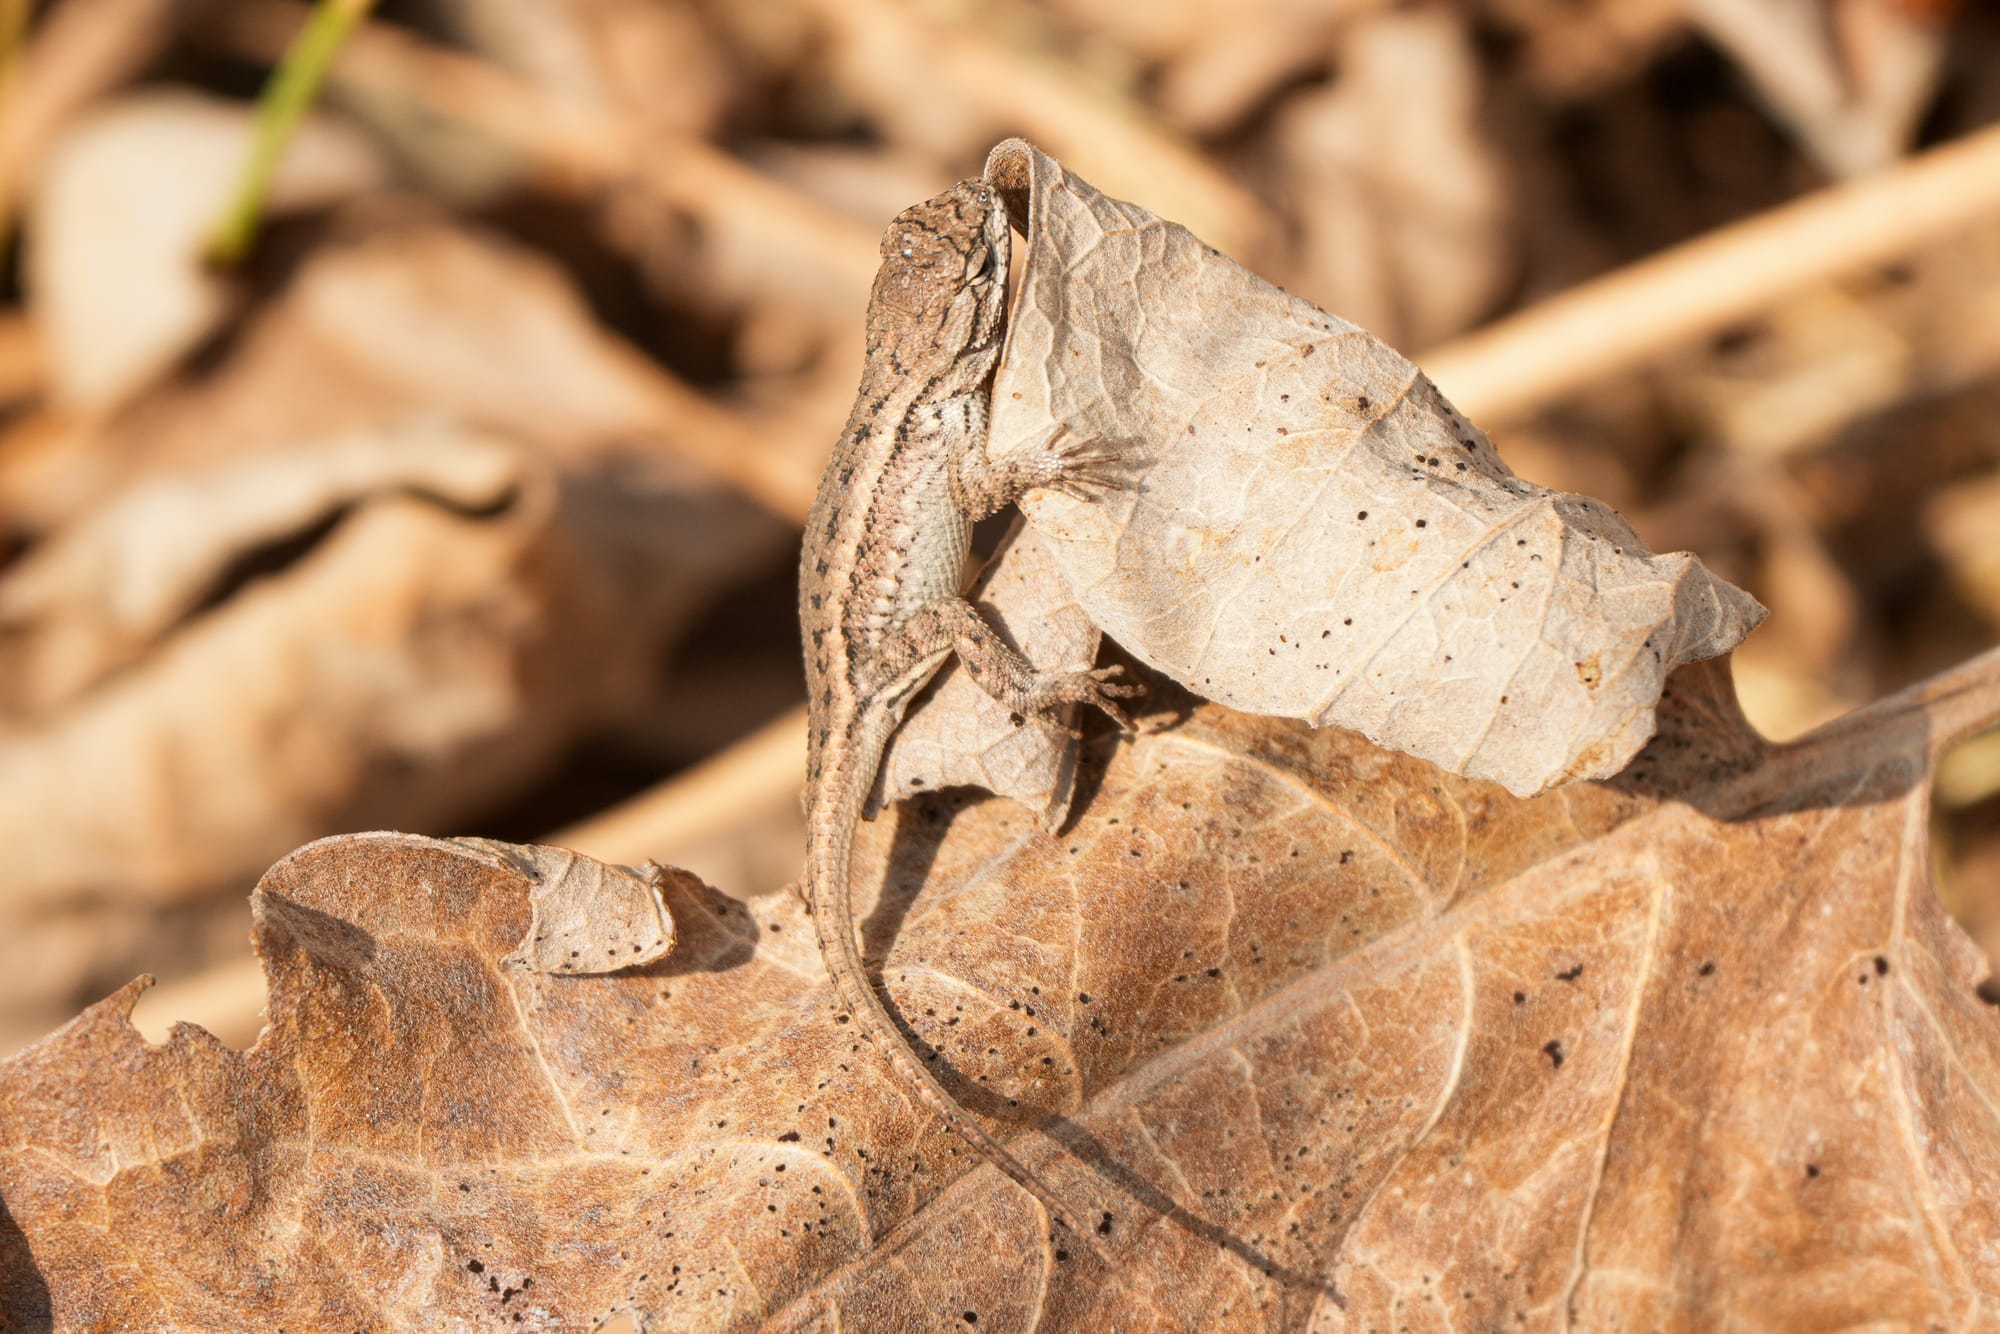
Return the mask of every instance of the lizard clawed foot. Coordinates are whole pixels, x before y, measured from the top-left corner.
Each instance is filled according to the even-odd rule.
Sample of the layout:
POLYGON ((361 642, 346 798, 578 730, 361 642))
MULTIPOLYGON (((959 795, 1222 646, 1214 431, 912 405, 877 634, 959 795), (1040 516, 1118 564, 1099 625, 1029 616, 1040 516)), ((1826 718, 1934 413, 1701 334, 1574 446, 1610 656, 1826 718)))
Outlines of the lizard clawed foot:
POLYGON ((1088 502, 1125 488, 1129 484, 1133 463, 1107 444, 1076 435, 1067 426, 1059 426, 1051 438, 1043 463, 1043 472, 1033 485, 1088 502))
MULTIPOLYGON (((1050 712, 1071 704, 1084 704, 1099 709, 1114 721, 1122 731, 1130 732, 1134 729, 1130 718, 1117 700, 1142 697, 1147 691, 1142 683, 1121 681, 1126 672, 1124 666, 1116 664, 1102 668, 1050 674, 1039 681, 1034 690, 1034 703, 1038 712, 1050 712)), ((1080 727, 1073 726, 1068 729, 1072 737, 1081 735, 1080 727)))

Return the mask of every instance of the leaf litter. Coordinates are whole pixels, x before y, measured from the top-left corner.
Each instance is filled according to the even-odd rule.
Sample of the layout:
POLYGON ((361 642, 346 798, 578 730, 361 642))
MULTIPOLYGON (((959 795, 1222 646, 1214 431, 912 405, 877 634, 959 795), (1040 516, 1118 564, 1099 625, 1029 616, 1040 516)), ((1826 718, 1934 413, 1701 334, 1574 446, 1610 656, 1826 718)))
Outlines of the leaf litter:
POLYGON ((385 835, 322 840, 273 867, 253 902, 256 940, 272 982, 269 1028, 241 1055, 187 1026, 151 1047, 126 1022, 138 982, 9 1062, 0 1091, 0 1181, 15 1235, 1 1290, 12 1318, 159 1328, 344 1321, 582 1326, 627 1311, 654 1328, 1156 1326, 1211 1329, 1730 1324, 1775 1329, 1869 1320, 1958 1322, 2000 1296, 1978 1248, 1997 1223, 1979 1174, 1994 1158, 2000 1043, 1972 988, 1984 965, 1929 892, 1928 776, 1941 747, 2000 720, 2000 655, 1991 655, 1782 747, 1761 740, 1738 713, 1725 661, 1664 670, 1657 733, 1623 772, 1529 799, 1374 745, 1357 732, 1200 704, 1128 739, 1090 739, 1076 763, 1077 814, 1050 836, 1013 803, 944 792, 904 802, 862 833, 856 867, 879 891, 867 928, 896 1008, 976 1110, 1015 1128, 1013 1149, 1065 1191, 1101 1202, 1090 1250, 1051 1233, 1035 1205, 905 1101, 847 1027, 812 961, 810 923, 788 895, 744 904, 672 872, 658 885, 673 953, 610 975, 569 978, 519 964, 551 853, 385 835))

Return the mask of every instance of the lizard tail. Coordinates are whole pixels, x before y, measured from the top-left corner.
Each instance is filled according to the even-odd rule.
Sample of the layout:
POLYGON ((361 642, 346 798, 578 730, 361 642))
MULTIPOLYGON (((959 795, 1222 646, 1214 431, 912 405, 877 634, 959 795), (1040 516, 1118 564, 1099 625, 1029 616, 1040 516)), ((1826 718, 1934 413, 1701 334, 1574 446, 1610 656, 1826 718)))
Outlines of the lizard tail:
MULTIPOLYGON (((1053 1192, 964 1110, 911 1049, 870 980, 858 945, 851 895, 851 857, 854 832, 874 783, 888 727, 880 738, 857 739, 826 754, 829 771, 821 773, 808 819, 807 875, 811 906, 822 952, 841 1005, 860 1022, 862 1031, 885 1056, 904 1085, 982 1156, 1028 1192, 1043 1206, 1053 1221, 1082 1240, 1088 1241, 1053 1192)), ((856 732, 869 730, 869 719, 857 723, 856 732)))

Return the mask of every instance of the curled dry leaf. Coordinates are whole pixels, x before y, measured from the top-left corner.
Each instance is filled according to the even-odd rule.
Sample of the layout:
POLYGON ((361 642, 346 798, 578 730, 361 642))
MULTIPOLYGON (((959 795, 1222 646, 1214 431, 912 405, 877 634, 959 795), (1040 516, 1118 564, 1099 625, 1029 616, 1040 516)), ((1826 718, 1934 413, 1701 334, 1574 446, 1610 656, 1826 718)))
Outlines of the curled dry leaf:
POLYGON ((574 448, 630 437, 656 436, 663 426, 663 372, 597 321, 572 277, 546 257, 497 237, 443 222, 378 230, 316 255, 289 293, 293 316, 326 354, 378 387, 381 395, 412 403, 450 406, 458 415, 542 442, 574 448))
POLYGON ((1987 1246, 2000 1229, 1999 1027, 1971 990, 1982 964, 1928 889, 1928 769, 1943 744, 2000 720, 2000 653, 1786 747, 1764 744, 1735 711, 1724 666, 1683 669, 1662 701, 1662 731, 1628 775, 1528 801, 1375 747, 1354 733, 1204 707, 1185 725, 1089 749, 1092 801, 1060 839, 1028 831, 1011 802, 930 797, 863 831, 861 880, 887 884, 870 919, 894 1003, 981 1113, 1017 1127, 1011 1146, 1071 1199, 1092 1201, 1102 1263, 912 1102, 838 1014, 799 904, 783 893, 747 907, 676 876, 662 886, 682 939, 665 961, 600 978, 509 968, 535 917, 524 854, 388 835, 314 843, 270 871, 255 897, 256 940, 271 977, 270 1027, 240 1056, 189 1026, 152 1048, 125 1022, 135 986, 0 1067, 0 1292, 9 1322, 144 1329, 484 1325, 580 1328, 620 1311, 653 1329, 791 1327, 1044 1329, 1690 1328, 1948 1324, 2000 1300, 1987 1246))
MULTIPOLYGON (((264 862, 370 788, 369 776, 391 788, 416 787, 412 772, 523 723, 522 670, 551 628, 538 622, 559 565, 548 559, 560 512, 555 479, 529 457, 498 441, 476 438, 412 441, 410 465, 376 474, 380 490, 339 495, 340 468, 319 470, 308 453, 290 457, 298 474, 329 486, 328 502, 352 511, 288 565, 240 589, 204 588, 220 605, 183 625, 153 654, 0 743, 0 836, 19 840, 6 885, 6 905, 23 913, 116 891, 127 904, 173 901, 264 862), (484 476, 484 505, 466 512, 438 494, 404 491, 402 483, 450 467, 484 476)), ((43 604, 44 620, 22 646, 32 673, 41 637, 52 639, 51 657, 86 635, 62 629, 69 608, 43 604)), ((75 574, 116 577, 126 569, 122 558, 103 545, 55 554, 75 574)), ((64 587, 68 597, 120 604, 125 585, 82 578, 64 587)), ((210 494, 232 490, 226 478, 189 479, 210 494)), ((285 515, 285 487, 270 486, 274 519, 285 515)), ((262 542, 228 549, 235 560, 256 559, 262 542)), ((252 458, 268 483, 284 463, 252 458)), ((239 519, 228 527, 240 538, 259 526, 239 519)), ((310 534, 312 516, 301 506, 291 512, 310 534)), ((498 756, 488 754, 480 768, 495 773, 498 756)), ((113 544, 113 533, 84 534, 113 544)))
POLYGON ((431 496, 460 511, 480 511, 503 503, 518 485, 519 455, 505 444, 421 427, 398 432, 354 435, 309 446, 264 451, 217 466, 155 476, 107 499, 0 576, 0 712, 32 717, 66 702, 131 663, 229 582, 231 566, 257 551, 295 539, 370 498, 404 493, 431 496))
POLYGON ((986 173, 1007 196, 1030 245, 995 390, 991 452, 1033 447, 1059 425, 1117 450, 1134 483, 1093 502, 1033 491, 1024 505, 1093 621, 1123 647, 1199 694, 1242 709, 1355 728, 1377 741, 1524 794, 1618 771, 1652 734, 1654 701, 1675 666, 1728 651, 1763 617, 1762 606, 1685 554, 1652 556, 1618 515, 1590 499, 1551 492, 1519 479, 1414 365, 1361 330, 1258 279, 1175 224, 1103 195, 1020 139, 996 147, 986 173))
MULTIPOLYGON (((1074 786, 1075 750, 1069 734, 1078 710, 1072 705, 1055 721, 1015 715, 972 681, 954 657, 917 698, 890 741, 867 814, 872 820, 884 802, 953 786, 974 786, 1015 799, 1033 812, 1044 830, 1056 830, 1067 816, 1074 786)), ((1101 636, 1072 597, 1045 544, 1032 529, 1016 522, 970 594, 1006 643, 1043 671, 1088 668, 1095 660, 1101 636)))
POLYGON ((528 932, 501 964, 566 975, 598 975, 652 963, 670 952, 675 942, 674 922, 663 895, 663 886, 671 875, 683 891, 694 892, 702 888, 697 877, 650 862, 639 868, 612 866, 560 848, 514 845, 486 839, 462 838, 452 842, 500 858, 529 882, 530 922, 528 932))

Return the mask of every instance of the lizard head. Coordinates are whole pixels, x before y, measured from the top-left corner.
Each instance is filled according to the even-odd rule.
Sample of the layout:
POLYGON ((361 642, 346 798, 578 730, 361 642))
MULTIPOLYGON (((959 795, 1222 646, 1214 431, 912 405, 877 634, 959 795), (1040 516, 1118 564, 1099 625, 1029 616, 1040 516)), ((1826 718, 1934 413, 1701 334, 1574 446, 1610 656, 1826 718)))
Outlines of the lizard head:
POLYGON ((1006 212, 996 193, 983 180, 964 180, 938 196, 904 210, 890 223, 880 248, 883 261, 875 282, 870 324, 893 323, 898 329, 870 329, 871 334, 922 328, 961 352, 994 346, 1004 325, 1010 236, 1006 212))

